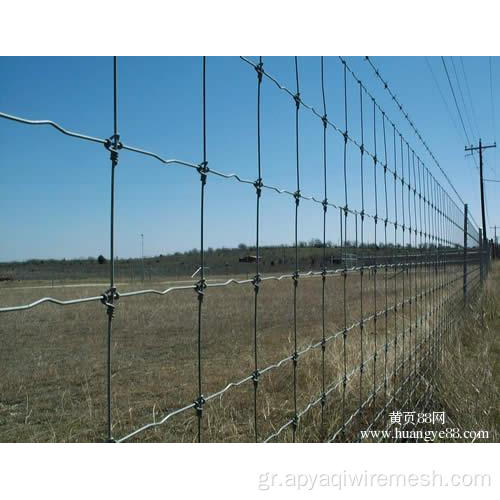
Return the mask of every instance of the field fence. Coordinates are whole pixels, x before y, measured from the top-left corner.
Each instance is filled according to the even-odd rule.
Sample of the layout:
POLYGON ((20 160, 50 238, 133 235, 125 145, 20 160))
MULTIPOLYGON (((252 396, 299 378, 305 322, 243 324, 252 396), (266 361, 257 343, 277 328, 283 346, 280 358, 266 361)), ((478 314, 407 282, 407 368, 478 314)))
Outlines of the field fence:
POLYGON ((458 204, 436 178, 344 58, 319 59, 322 99, 322 109, 311 107, 300 91, 299 60, 294 58, 295 89, 289 90, 266 70, 264 58, 239 58, 249 69, 248 78, 255 78, 256 134, 256 167, 253 179, 209 168, 207 154, 206 71, 207 59, 202 57, 202 152, 199 164, 170 158, 121 142, 118 124, 118 64, 114 57, 114 115, 113 134, 107 140, 67 130, 57 123, 47 120, 32 120, 1 113, 0 118, 34 126, 49 126, 72 138, 101 145, 109 152, 111 175, 109 241, 109 287, 102 294, 68 300, 45 297, 30 303, 0 308, 2 315, 35 308, 44 303, 70 307, 87 302, 101 303, 107 316, 106 402, 107 408, 107 440, 121 442, 136 438, 156 427, 168 425, 177 415, 192 411, 197 419, 197 440, 204 441, 202 420, 210 408, 210 403, 235 388, 244 385, 253 385, 253 398, 248 400, 248 410, 253 412, 250 432, 256 442, 278 440, 284 432, 291 432, 291 440, 296 442, 298 427, 312 408, 319 408, 323 441, 346 441, 351 427, 386 425, 391 408, 417 407, 433 382, 434 372, 442 354, 444 340, 458 318, 457 313, 469 296, 485 278, 489 268, 489 245, 483 238, 462 200, 404 109, 371 60, 366 58, 420 141, 459 199, 458 204), (165 289, 144 289, 125 292, 118 292, 115 276, 115 175, 121 152, 150 156, 163 164, 191 169, 200 187, 200 223, 199 268, 195 283, 171 286, 165 289), (192 400, 125 435, 115 436, 113 430, 113 322, 119 303, 129 297, 174 294, 181 290, 194 290, 197 303, 197 381, 192 400), (212 282, 206 278, 205 217, 205 194, 211 175, 245 185, 255 193, 255 250, 254 275, 246 279, 231 278, 212 282), (204 367, 211 362, 203 356, 205 301, 213 289, 235 285, 253 288, 253 370, 239 380, 225 380, 218 391, 207 394, 204 383, 204 367), (295 191, 265 183, 261 160, 261 90, 264 85, 276 86, 294 109, 295 191), (294 243, 293 268, 287 273, 263 275, 261 271, 261 199, 263 195, 288 197, 293 208, 294 243), (293 295, 292 349, 287 356, 265 366, 261 365, 260 318, 266 304, 261 302, 259 292, 271 281, 289 282, 293 295), (272 422, 272 433, 263 434, 258 404, 263 375, 291 365, 289 417, 280 422, 272 422), (301 164, 300 143, 302 113, 310 113, 318 119, 318 134, 323 140, 323 192, 318 195, 303 194, 300 182, 305 171, 301 164), (323 234, 320 270, 300 270, 300 208, 303 203, 314 203, 322 220, 323 234), (304 345, 298 323, 299 292, 303 281, 317 278, 321 291, 321 337, 304 345), (343 79, 335 83, 343 90, 343 123, 333 123, 328 116, 328 92, 324 75, 325 63, 340 65, 343 79), (312 351, 320 352, 319 373, 321 391, 307 394, 308 404, 299 407, 300 363, 312 351), (333 266, 327 256, 327 241, 331 231, 327 222, 328 212, 336 214, 340 235, 341 260, 333 266), (341 302, 340 330, 328 331, 325 304, 330 299, 341 302), (327 134, 336 134, 342 140, 343 158, 341 164, 329 164, 327 134), (326 347, 333 342, 339 343, 338 360, 339 376, 331 381, 325 368, 329 354, 326 347), (328 189, 332 182, 343 183, 343 200, 328 199, 328 189), (336 295, 328 298, 327 280, 336 280, 336 295), (354 402, 350 387, 354 382, 359 390, 354 402), (333 406, 338 418, 331 420, 328 405, 333 406), (354 186, 348 183, 349 174, 358 177, 354 186), (355 349, 356 357, 348 356, 348 349, 355 349))

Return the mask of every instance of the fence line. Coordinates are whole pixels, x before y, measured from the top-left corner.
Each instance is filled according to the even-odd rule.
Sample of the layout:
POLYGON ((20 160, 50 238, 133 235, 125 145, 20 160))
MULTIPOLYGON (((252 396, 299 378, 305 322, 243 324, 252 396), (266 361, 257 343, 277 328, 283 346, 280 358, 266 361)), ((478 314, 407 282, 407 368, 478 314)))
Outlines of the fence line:
MULTIPOLYGON (((117 57, 113 61, 113 135, 106 140, 71 131, 50 120, 30 120, 0 112, 0 118, 28 125, 47 125, 70 137, 103 145, 110 155, 111 166, 110 217, 110 269, 109 289, 97 296, 66 300, 45 297, 27 304, 0 308, 0 313, 28 310, 45 303, 63 306, 100 301, 105 307, 107 318, 107 440, 123 442, 164 424, 176 415, 194 409, 197 420, 197 440, 203 441, 202 421, 207 403, 223 396, 229 389, 253 382, 253 437, 256 442, 274 440, 289 428, 295 442, 300 422, 312 408, 321 407, 321 427, 325 441, 346 440, 348 428, 368 422, 370 428, 383 418, 385 425, 390 404, 408 405, 424 377, 433 385, 434 370, 442 353, 443 341, 456 319, 450 311, 481 283, 489 267, 489 247, 469 217, 466 207, 460 207, 438 181, 362 81, 341 56, 343 99, 343 128, 329 119, 327 112, 328 93, 325 84, 324 57, 320 58, 322 111, 308 105, 300 92, 299 58, 294 58, 295 91, 289 90, 265 69, 262 56, 256 62, 246 57, 239 58, 256 71, 256 133, 257 145, 256 180, 246 179, 234 173, 225 173, 209 168, 207 155, 206 58, 202 57, 202 155, 199 164, 171 158, 121 143, 118 124, 117 57), (197 283, 159 290, 148 289, 119 293, 115 283, 114 221, 115 211, 115 171, 122 151, 149 156, 164 164, 190 168, 198 174, 200 182, 200 271, 197 283), (113 436, 112 336, 114 314, 121 299, 143 295, 165 295, 184 290, 193 290, 197 297, 197 385, 193 401, 164 415, 160 420, 148 423, 120 438, 113 436), (208 282, 205 275, 205 195, 210 175, 251 186, 256 195, 255 274, 251 279, 230 279, 220 282, 208 282), (204 395, 203 341, 205 332, 203 317, 205 295, 213 288, 246 285, 253 286, 253 371, 241 379, 226 383, 216 392, 204 395), (296 190, 292 191, 264 183, 261 161, 261 99, 262 85, 272 84, 290 98, 295 110, 294 144, 296 190), (286 274, 267 276, 260 274, 261 198, 265 190, 292 198, 294 206, 294 271, 286 274), (270 280, 290 280, 293 287, 293 351, 287 356, 264 367, 260 365, 259 318, 263 305, 259 299, 259 290, 270 280), (260 376, 291 363, 293 415, 266 437, 261 434, 258 409, 260 376), (307 110, 317 117, 322 141, 322 197, 301 193, 300 116, 307 110), (321 271, 300 272, 299 266, 300 200, 313 202, 321 206, 323 235, 321 271), (298 324, 298 292, 303 278, 321 278, 321 338, 305 345, 298 324), (299 364, 305 353, 321 348, 321 390, 300 410, 298 402, 299 364), (328 200, 328 171, 327 138, 330 131, 342 139, 343 202, 328 200), (326 325, 326 281, 333 277, 341 279, 342 311, 342 329, 330 333, 326 325), (340 269, 327 268, 327 209, 338 210, 342 260, 340 269), (328 382, 326 373, 327 344, 341 338, 341 378, 328 382), (359 156, 360 208, 348 187, 353 149, 359 156), (360 277, 358 320, 350 322, 348 292, 360 277), (327 407, 338 392, 341 422, 334 430, 327 414, 327 407), (355 331, 359 333, 359 364, 350 367, 347 353, 355 331), (359 138, 350 132, 352 106, 359 104, 359 138), (368 223, 372 224, 374 253, 363 256, 368 223), (354 411, 347 387, 356 377, 360 385, 354 411), (368 353, 365 328, 369 322, 372 326, 373 350, 368 353), (373 308, 365 304, 367 283, 372 283, 373 308), (353 86, 360 101, 353 104, 348 97, 353 86), (368 195, 372 196, 373 212, 365 211, 368 195), (371 128, 373 143, 372 152, 365 144, 371 128), (349 243, 353 222, 355 226, 355 248, 349 243), (367 397, 363 393, 366 382, 370 384, 367 397), (383 292, 383 305, 377 302, 383 292), (388 227, 393 227, 393 235, 388 234, 388 227), (393 303, 389 303, 390 294, 394 295, 393 303), (398 300, 400 286, 403 296, 398 300)), ((377 74, 460 200, 460 196, 398 101, 374 66, 377 74)))
MULTIPOLYGON (((439 162, 419 131, 406 110, 386 80, 382 76, 379 70, 375 65, 370 57, 366 56, 365 59, 373 70, 376 77, 382 83, 384 88, 388 93, 395 104, 411 127, 421 143, 452 189, 463 207, 465 203, 439 162)), ((474 221, 476 225, 478 224, 474 221)))

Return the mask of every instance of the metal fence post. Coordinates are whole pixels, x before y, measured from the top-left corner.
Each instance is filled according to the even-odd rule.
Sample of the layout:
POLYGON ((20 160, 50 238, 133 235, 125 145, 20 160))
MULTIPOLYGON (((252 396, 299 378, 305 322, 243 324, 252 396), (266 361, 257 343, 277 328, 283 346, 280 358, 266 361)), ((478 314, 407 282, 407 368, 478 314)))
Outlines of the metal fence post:
POLYGON ((464 241, 463 248, 464 246, 463 255, 463 287, 464 303, 466 302, 467 296, 467 247, 468 241, 467 243, 468 235, 468 204, 464 204, 464 241))
POLYGON ((484 267, 483 258, 483 250, 484 246, 483 237, 483 232, 481 228, 479 228, 479 256, 480 276, 480 281, 481 287, 483 284, 484 276, 484 272, 483 265, 484 267))
POLYGON ((492 245, 490 240, 488 240, 487 243, 487 275, 489 275, 491 265, 492 249, 492 245))

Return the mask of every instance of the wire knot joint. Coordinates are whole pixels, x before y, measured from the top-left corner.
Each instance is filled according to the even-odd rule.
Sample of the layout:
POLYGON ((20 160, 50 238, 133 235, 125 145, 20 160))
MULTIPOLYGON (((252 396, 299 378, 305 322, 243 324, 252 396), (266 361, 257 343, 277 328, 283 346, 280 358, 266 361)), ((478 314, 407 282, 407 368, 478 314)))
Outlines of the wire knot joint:
POLYGON ((261 195, 262 190, 263 186, 262 178, 259 177, 253 184, 256 190, 257 196, 260 197, 261 195))
POLYGON ((194 408, 198 417, 201 418, 203 414, 203 407, 206 401, 205 400, 202 394, 194 401, 194 408))
POLYGON ((252 280, 252 283, 254 287, 255 293, 258 293, 259 291, 260 284, 262 280, 260 274, 256 274, 252 280))
POLYGON ((295 204, 298 206, 300 202, 301 195, 300 190, 298 190, 293 193, 293 195, 295 200, 295 204))
POLYGON ((108 139, 106 139, 104 143, 104 147, 110 152, 110 158, 113 163, 116 164, 118 163, 118 151, 123 148, 123 144, 121 143, 119 134, 115 134, 108 139))
POLYGON ((326 350, 326 343, 327 343, 325 338, 323 338, 321 342, 321 348, 323 352, 326 350))
POLYGON ((206 183, 207 177, 208 172, 210 171, 208 167, 208 162, 204 161, 198 165, 197 170, 199 172, 201 181, 204 185, 206 183))
POLYGON ((262 82, 263 72, 263 64, 264 63, 260 62, 255 66, 256 73, 257 71, 258 82, 260 83, 262 82))
POLYGON ((198 301, 202 301, 204 296, 204 292, 207 287, 206 280, 202 277, 196 284, 194 289, 198 296, 198 301))
POLYGON ((300 92, 298 92, 293 96, 294 102, 295 100, 297 110, 299 109, 301 101, 300 94, 300 92))
POLYGON ((324 391, 321 396, 321 406, 324 407, 326 403, 326 394, 324 391))
POLYGON ((108 316, 112 319, 114 315, 115 306, 114 301, 119 299, 119 295, 115 287, 111 287, 103 293, 101 297, 101 301, 106 307, 108 316))
POLYGON ((254 386, 257 386, 259 381, 259 378, 261 374, 259 370, 257 368, 252 374, 252 379, 254 386))

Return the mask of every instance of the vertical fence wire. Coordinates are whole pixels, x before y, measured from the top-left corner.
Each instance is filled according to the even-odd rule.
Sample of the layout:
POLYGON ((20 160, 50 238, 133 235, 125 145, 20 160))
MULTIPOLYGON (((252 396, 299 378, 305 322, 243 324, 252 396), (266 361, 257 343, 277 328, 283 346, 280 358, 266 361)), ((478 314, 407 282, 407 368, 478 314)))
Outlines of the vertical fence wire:
POLYGON ((405 380, 405 347, 406 339, 405 316, 406 305, 405 298, 405 264, 407 263, 405 257, 405 233, 406 229, 405 222, 405 214, 404 193, 405 179, 403 141, 402 133, 399 133, 400 145, 401 178, 401 200, 402 226, 402 241, 400 255, 400 261, 402 265, 401 270, 402 293, 401 320, 402 346, 402 360, 400 384, 401 391, 405 386, 404 382, 405 380))
POLYGON ((198 429, 197 436, 198 442, 202 442, 202 419, 205 400, 203 393, 203 386, 202 381, 203 377, 202 362, 203 318, 203 303, 205 291, 207 286, 205 278, 205 261, 204 240, 205 232, 204 228, 205 196, 205 191, 208 169, 207 156, 206 117, 206 57, 202 57, 202 148, 203 160, 198 169, 200 176, 201 185, 200 194, 200 278, 197 284, 196 289, 198 301, 198 327, 197 348, 198 392, 198 396, 195 402, 195 407, 197 417, 198 429))
POLYGON ((384 249, 385 255, 384 264, 384 293, 385 297, 384 324, 385 329, 384 358, 384 406, 383 408, 384 426, 387 425, 387 398, 388 382, 387 378, 388 360, 388 269, 389 259, 388 250, 387 227, 389 218, 388 207, 387 174, 388 163, 385 118, 385 113, 382 112, 383 139, 384 147, 384 164, 383 168, 384 174, 384 198, 385 202, 384 235, 384 249))
MULTIPOLYGON (((407 181, 407 191, 408 213, 408 244, 406 250, 406 256, 407 264, 405 268, 405 272, 408 276, 408 287, 409 291, 408 308, 408 323, 409 327, 408 330, 409 334, 408 345, 409 358, 408 375, 408 381, 411 382, 413 374, 412 369, 413 352, 412 351, 412 270, 412 259, 411 255, 412 231, 411 204, 411 176, 410 153, 410 147, 408 143, 406 143, 407 148, 407 170, 408 174, 407 181)), ((411 383, 407 383, 409 389, 411 387, 411 383)))
POLYGON ((426 300, 427 298, 426 309, 428 312, 426 319, 426 364, 430 363, 431 355, 430 347, 432 312, 431 263, 431 240, 430 213, 430 209, 428 185, 428 178, 427 171, 424 167, 421 174, 423 174, 424 196, 426 216, 426 300))
POLYGON ((113 136, 107 141, 105 145, 110 152, 111 166, 110 199, 110 286, 103 296, 103 302, 106 306, 106 310, 108 318, 107 323, 107 426, 107 441, 113 442, 112 419, 112 341, 113 321, 116 295, 115 278, 114 235, 115 230, 114 226, 115 216, 115 170, 118 163, 118 152, 119 146, 118 123, 117 68, 117 57, 115 55, 113 61, 113 136))
POLYGON ((437 186, 433 176, 431 174, 433 216, 434 246, 434 262, 433 266, 434 278, 434 287, 435 291, 434 296, 434 312, 435 316, 434 321, 433 346, 433 373, 436 368, 437 354, 437 344, 440 331, 440 301, 439 278, 439 269, 440 253, 439 248, 440 244, 439 237, 439 226, 437 204, 437 186))
POLYGON ((327 227, 326 222, 328 205, 327 188, 327 130, 328 120, 326 104, 324 73, 324 60, 322 55, 320 60, 321 64, 321 88, 323 108, 323 115, 322 119, 323 125, 323 177, 324 185, 323 212, 323 251, 322 274, 322 333, 321 356, 321 379, 322 383, 321 404, 321 426, 322 436, 325 432, 326 379, 325 366, 326 336, 326 327, 325 323, 326 319, 325 307, 326 303, 326 279, 327 275, 326 250, 326 233, 327 227))
POLYGON ((345 205, 343 209, 343 213, 344 217, 341 216, 341 227, 343 223, 343 239, 341 234, 341 242, 343 253, 343 317, 344 321, 343 340, 343 360, 344 374, 342 382, 342 424, 341 428, 342 436, 345 437, 345 429, 347 416, 346 403, 347 377, 347 286, 347 247, 346 243, 347 239, 348 198, 347 175, 347 156, 348 134, 348 111, 347 88, 347 73, 346 62, 343 66, 344 88, 344 118, 345 122, 344 137, 343 160, 344 184, 345 205))
POLYGON ((412 162, 413 184, 413 213, 414 217, 413 221, 414 227, 414 233, 413 252, 414 254, 412 270, 414 279, 414 288, 413 292, 414 300, 414 319, 415 317, 414 330, 414 380, 416 385, 418 380, 417 377, 418 371, 417 366, 418 358, 418 343, 419 331, 418 326, 419 310, 418 312, 419 301, 418 290, 419 292, 417 275, 419 258, 418 255, 418 229, 417 206, 417 189, 415 163, 415 152, 412 150, 412 162))
POLYGON ((378 316, 377 297, 377 260, 378 242, 377 238, 378 216, 378 198, 377 175, 377 165, 378 161, 377 156, 377 152, 376 115, 377 109, 375 99, 372 99, 373 103, 373 131, 374 151, 373 164, 374 186, 374 202, 375 212, 373 220, 374 222, 374 247, 373 270, 373 294, 374 306, 373 329, 373 341, 374 345, 373 362, 373 392, 372 396, 373 418, 375 417, 376 406, 377 380, 377 356, 378 352, 377 341, 377 320, 378 316))
MULTIPOLYGON (((360 297, 359 301, 360 315, 360 336, 360 345, 359 390, 359 424, 361 427, 363 420, 363 383, 364 361, 364 311, 363 307, 364 289, 363 283, 364 273, 364 261, 362 257, 359 273, 360 273, 360 297)), ((360 107, 360 130, 361 136, 360 159, 360 182, 361 198, 360 229, 361 251, 364 252, 364 223, 365 215, 364 211, 365 207, 364 198, 364 127, 363 104, 363 88, 360 81, 359 85, 360 107)))
MULTIPOLYGON (((393 374, 393 394, 394 410, 396 407, 397 399, 396 401, 398 378, 398 326, 398 310, 397 281, 397 277, 399 270, 398 266, 394 266, 393 280, 394 284, 393 290, 394 296, 394 326, 394 351, 393 374)), ((393 154, 394 168, 393 172, 394 202, 395 223, 394 224, 394 243, 393 260, 396 264, 400 262, 397 247, 398 220, 397 189, 397 156, 396 133, 395 125, 393 125, 393 154)))
MULTIPOLYGON (((422 213, 422 188, 421 179, 420 160, 417 156, 417 171, 419 199, 419 240, 420 244, 419 249, 419 292, 418 296, 419 298, 420 312, 419 316, 420 320, 419 324, 420 328, 420 337, 425 338, 424 310, 426 310, 424 300, 424 296, 423 291, 425 290, 424 281, 424 260, 422 255, 424 251, 424 233, 423 229, 424 225, 422 213)), ((419 350, 420 361, 419 359, 419 371, 423 370, 422 369, 424 357, 422 352, 422 348, 420 345, 419 350)))
POLYGON ((294 412, 292 429, 293 435, 293 441, 295 443, 298 424, 297 391, 298 346, 297 339, 297 296, 299 280, 299 262, 298 239, 298 222, 300 198, 300 175, 299 152, 299 121, 300 99, 298 60, 296 55, 294 59, 295 63, 296 91, 294 98, 296 106, 295 113, 295 132, 296 166, 296 181, 295 204, 295 222, 294 226, 295 242, 295 269, 293 283, 293 311, 294 333, 293 373, 293 398, 294 412))
POLYGON ((254 371, 252 375, 254 392, 254 434, 255 442, 259 441, 258 426, 258 420, 257 399, 259 374, 258 365, 258 346, 257 342, 258 326, 258 294, 261 280, 260 271, 260 203, 263 183, 262 179, 261 160, 261 90, 263 71, 263 65, 262 56, 259 56, 259 63, 256 68, 257 74, 257 179, 255 183, 256 195, 256 261, 255 276, 253 281, 254 289, 254 336, 253 340, 254 348, 254 371))
POLYGON ((430 173, 427 169, 426 171, 429 184, 429 193, 430 201, 429 199, 431 226, 431 271, 432 285, 431 289, 432 291, 431 295, 432 299, 431 308, 431 323, 432 327, 431 334, 431 342, 430 346, 431 348, 430 363, 431 367, 430 376, 433 377, 435 362, 435 351, 436 321, 436 314, 437 292, 436 288, 437 278, 436 267, 437 255, 436 248, 437 244, 436 233, 436 217, 434 202, 434 187, 430 173))

